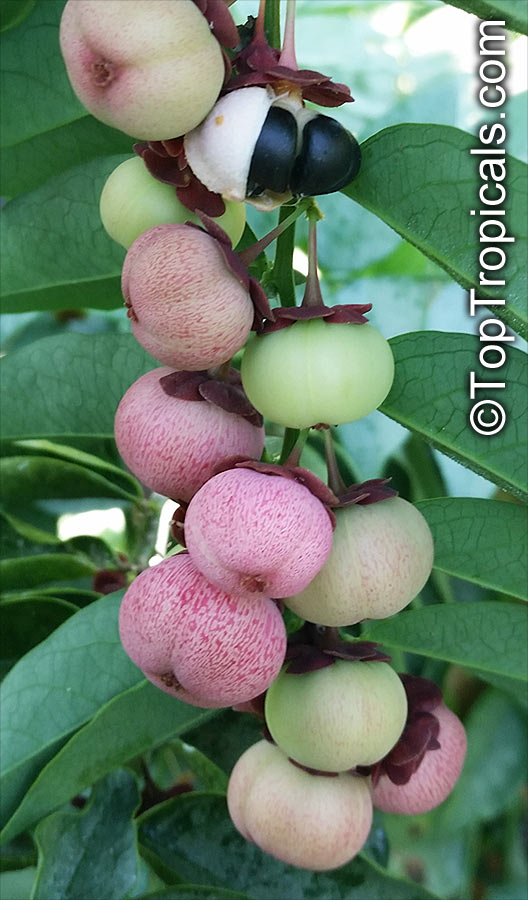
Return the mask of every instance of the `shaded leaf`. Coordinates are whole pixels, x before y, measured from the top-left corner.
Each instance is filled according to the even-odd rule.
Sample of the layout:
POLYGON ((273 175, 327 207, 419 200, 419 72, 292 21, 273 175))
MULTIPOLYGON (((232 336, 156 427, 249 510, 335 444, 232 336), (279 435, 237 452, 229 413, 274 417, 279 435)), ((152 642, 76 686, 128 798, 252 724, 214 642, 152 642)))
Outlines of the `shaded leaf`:
POLYGON ((528 526, 528 512, 525 506, 500 501, 468 498, 442 498, 418 502, 417 507, 427 520, 433 534, 435 545, 434 567, 452 575, 513 596, 528 600, 528 560, 525 548, 525 542, 528 526))
POLYGON ((79 465, 51 457, 39 456, 11 456, 0 459, 0 475, 2 486, 2 500, 8 506, 16 506, 21 501, 47 499, 68 499, 89 497, 94 498, 109 497, 138 502, 138 493, 132 494, 98 473, 79 465))
POLYGON ((7 840, 25 830, 31 825, 117 767, 182 733, 210 721, 218 713, 214 710, 205 711, 176 700, 143 679, 140 683, 118 693, 98 710, 89 723, 79 729, 43 769, 30 787, 2 832, 2 839, 7 840))
POLYGON ((468 378, 470 370, 475 370, 477 382, 491 380, 478 365, 479 340, 470 335, 431 331, 400 335, 390 341, 396 363, 395 378, 391 391, 380 408, 383 413, 418 434, 439 450, 486 478, 523 497, 527 496, 528 455, 527 436, 522 422, 528 405, 528 368, 525 354, 511 348, 506 366, 494 370, 493 380, 507 383, 507 391, 496 390, 485 393, 503 404, 507 414, 506 424, 500 432, 491 436, 479 435, 471 429, 468 417, 473 402, 469 399, 468 378))
POLYGON ((0 4, 0 31, 3 32, 20 24, 32 12, 37 0, 3 0, 0 4))
POLYGON ((36 587, 62 581, 68 581, 93 574, 97 571, 97 567, 84 557, 71 555, 64 553, 44 553, 36 556, 0 560, 0 579, 4 590, 36 587))
POLYGON ((141 375, 159 365, 137 342, 131 334, 102 334, 91 336, 68 334, 43 339, 8 356, 3 363, 3 377, 2 420, 4 424, 4 437, 14 437, 84 435, 113 436, 113 420, 119 402, 128 387, 141 375))
POLYGON ((63 900, 99 900, 103 896, 109 900, 122 900, 133 887, 138 876, 138 861, 135 828, 132 817, 139 804, 140 798, 137 781, 130 771, 117 770, 96 785, 86 808, 80 812, 72 811, 57 812, 40 823, 35 834, 39 855, 38 872, 33 896, 34 900, 48 900, 53 897, 63 900))
MULTIPOLYGON (((408 241, 448 272, 451 277, 464 287, 478 289, 477 297, 502 298, 505 288, 478 287, 479 253, 478 222, 468 212, 477 204, 480 185, 479 165, 469 151, 479 143, 476 137, 449 126, 422 124, 402 124, 383 129, 362 144, 362 167, 357 179, 343 192, 374 213, 408 241)), ((493 312, 521 334, 528 337, 528 276, 524 261, 526 257, 526 225, 525 202, 527 165, 507 155, 508 185, 508 234, 515 236, 515 243, 507 244, 507 263, 500 276, 506 280, 508 301, 507 305, 493 307, 493 312)))
POLYGON ((137 900, 247 900, 247 895, 221 888, 212 886, 186 884, 184 885, 174 885, 162 891, 157 891, 156 893, 145 895, 137 900))
POLYGON ((3 600, 0 604, 0 673, 1 677, 28 651, 46 638, 71 615, 77 611, 77 607, 71 603, 51 597, 35 595, 31 599, 3 600))
POLYGON ((167 802, 141 816, 139 820, 139 842, 162 860, 164 864, 186 879, 197 884, 212 884, 240 891, 257 900, 299 900, 300 896, 306 900, 343 900, 416 900, 434 896, 417 885, 391 878, 374 863, 361 856, 339 869, 324 873, 312 873, 283 863, 264 853, 254 844, 247 841, 237 832, 228 815, 225 799, 222 795, 193 792, 167 802))
POLYGON ((83 725, 112 697, 142 680, 141 673, 127 657, 120 644, 117 626, 118 610, 123 593, 118 592, 102 598, 76 613, 46 639, 22 658, 7 675, 1 687, 0 720, 2 724, 0 735, 0 774, 2 817, 4 821, 18 805, 23 794, 42 766, 73 731, 83 725))
POLYGON ((476 669, 485 676, 486 672, 522 681, 528 680, 528 618, 526 608, 519 604, 488 601, 428 606, 419 609, 404 611, 389 619, 367 623, 361 638, 381 642, 386 649, 393 647, 423 656, 457 663, 469 669, 476 669))

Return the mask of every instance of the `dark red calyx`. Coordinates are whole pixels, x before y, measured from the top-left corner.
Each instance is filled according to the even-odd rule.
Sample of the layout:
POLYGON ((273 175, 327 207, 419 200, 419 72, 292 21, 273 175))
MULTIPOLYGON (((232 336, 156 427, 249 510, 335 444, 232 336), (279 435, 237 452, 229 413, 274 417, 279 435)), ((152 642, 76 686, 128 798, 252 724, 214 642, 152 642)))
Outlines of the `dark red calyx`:
POLYGON ((215 470, 215 474, 234 468, 247 468, 262 474, 281 477, 298 482, 304 486, 327 507, 335 506, 338 501, 334 493, 312 472, 299 466, 282 465, 245 459, 238 456, 226 458, 215 470))
MULTIPOLYGON (((254 307, 254 318, 252 326, 252 330, 260 332, 266 319, 274 321, 274 312, 270 307, 267 295, 257 279, 250 275, 247 267, 238 254, 233 250, 230 238, 217 222, 212 220, 208 214, 197 208, 195 213, 202 223, 203 228, 210 236, 216 240, 219 248, 223 255, 226 264, 232 273, 243 287, 248 291, 254 307)), ((188 227, 200 228, 193 223, 187 222, 188 227)))
POLYGON ((408 783, 412 776, 419 768, 426 753, 441 748, 438 739, 440 727, 439 722, 433 711, 443 702, 442 693, 436 684, 420 677, 404 674, 400 676, 407 695, 408 709, 406 725, 398 742, 386 757, 371 767, 357 767, 359 774, 371 774, 374 786, 383 773, 395 784, 402 785, 408 783))
POLYGON ((373 479, 360 483, 349 486, 345 491, 339 494, 339 507, 344 507, 355 504, 364 505, 368 505, 398 496, 398 492, 389 486, 390 478, 384 479, 373 479))
POLYGON ((311 775, 317 776, 330 777, 336 777, 340 774, 337 772, 331 772, 320 770, 314 769, 303 765, 299 763, 292 758, 288 756, 288 761, 293 765, 311 775))
POLYGON ((324 319, 327 323, 341 324, 348 323, 361 325, 369 322, 364 314, 371 310, 372 304, 348 304, 329 307, 322 305, 279 308, 274 310, 274 321, 265 321, 261 333, 265 334, 284 329, 298 322, 318 318, 324 319))
POLYGON ((336 659, 341 659, 358 662, 365 661, 389 662, 391 658, 386 653, 379 649, 379 644, 372 642, 342 640, 338 629, 306 622, 301 628, 289 637, 285 659, 288 663, 287 674, 298 675, 324 668, 334 663, 336 659))
POLYGON ((263 419, 261 415, 252 405, 247 398, 242 386, 240 374, 236 369, 230 368, 225 378, 207 371, 176 371, 162 377, 158 380, 165 393, 169 396, 188 401, 205 401, 217 406, 225 411, 242 417, 256 427, 262 427, 263 419))
POLYGON ((228 8, 223 0, 194 0, 194 2, 200 10, 208 22, 215 37, 220 44, 231 49, 237 47, 239 40, 238 31, 228 8))
POLYGON ((209 191, 195 175, 187 163, 184 149, 183 136, 172 140, 141 142, 134 144, 133 148, 135 153, 142 158, 150 174, 158 180, 174 187, 178 198, 183 205, 193 213, 200 209, 209 216, 220 217, 226 210, 225 204, 220 194, 209 191))
POLYGON ((93 577, 93 590, 104 595, 106 595, 126 587, 127 583, 126 575, 123 571, 106 569, 100 569, 93 577))
POLYGON ((178 499, 178 505, 173 514, 170 524, 170 532, 175 541, 181 546, 186 547, 185 538, 185 533, 184 524, 186 512, 189 504, 178 499))
POLYGON ((248 701, 238 704, 233 707, 234 710, 240 712, 247 712, 264 722, 265 718, 264 711, 265 705, 266 691, 248 701))

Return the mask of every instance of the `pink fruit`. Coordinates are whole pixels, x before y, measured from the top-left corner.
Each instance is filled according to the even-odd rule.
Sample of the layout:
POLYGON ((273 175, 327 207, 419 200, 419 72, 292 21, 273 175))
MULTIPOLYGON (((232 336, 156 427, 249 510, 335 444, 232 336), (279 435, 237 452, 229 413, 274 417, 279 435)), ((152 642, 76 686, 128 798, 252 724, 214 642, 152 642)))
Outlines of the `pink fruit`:
POLYGON ((190 555, 198 569, 213 583, 230 593, 259 594, 281 597, 300 590, 313 578, 329 554, 332 541, 332 526, 326 507, 305 487, 297 481, 240 468, 220 473, 209 480, 192 499, 185 518, 185 536, 190 555))
POLYGON ((438 737, 441 749, 427 751, 419 767, 406 784, 395 785, 386 774, 382 774, 373 791, 373 802, 376 807, 386 812, 413 815, 427 812, 440 804, 452 790, 461 772, 466 752, 467 740, 464 727, 456 715, 443 704, 434 708, 432 712, 439 722, 440 729, 438 737))
POLYGON ((254 310, 249 293, 229 268, 217 241, 204 231, 187 225, 167 224, 148 229, 130 247, 123 266, 122 291, 130 311, 133 332, 138 341, 160 362, 184 370, 199 370, 217 366, 227 361, 241 348, 248 336, 253 322, 254 310))
POLYGON ((207 115, 217 99, 225 75, 221 47, 211 33, 208 23, 193 0, 68 0, 63 13, 60 29, 61 49, 72 86, 82 103, 96 118, 137 138, 148 140, 168 140, 182 135, 199 124, 207 115))
POLYGON ((276 605, 266 597, 260 598, 258 602, 228 595, 213 586, 199 573, 186 553, 180 553, 139 574, 124 595, 119 614, 120 637, 125 651, 148 678, 168 693, 191 704, 206 707, 224 707, 249 700, 265 690, 277 675, 285 655, 286 635, 282 618, 276 605))
POLYGON ((189 401, 170 396, 160 386, 160 379, 173 371, 167 367, 160 367, 141 376, 127 391, 120 402, 115 419, 115 436, 118 449, 126 465, 140 481, 152 490, 169 497, 187 502, 212 475, 215 466, 228 456, 241 454, 250 458, 259 458, 264 445, 264 432, 241 416, 230 413, 208 402, 189 401))
POLYGON ((372 819, 372 804, 368 779, 346 774, 330 777, 311 774, 292 764, 277 746, 262 740, 248 749, 236 763, 229 781, 227 799, 230 815, 236 827, 246 839, 255 843, 264 851, 287 863, 313 871, 322 871, 336 868, 348 862, 357 854, 367 839, 372 819))

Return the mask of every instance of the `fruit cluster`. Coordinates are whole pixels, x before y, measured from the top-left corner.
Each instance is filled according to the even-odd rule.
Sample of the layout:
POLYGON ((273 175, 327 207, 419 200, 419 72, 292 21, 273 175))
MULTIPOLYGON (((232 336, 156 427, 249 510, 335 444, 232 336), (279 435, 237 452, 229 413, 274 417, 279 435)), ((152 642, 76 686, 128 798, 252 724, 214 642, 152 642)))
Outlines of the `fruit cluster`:
POLYGON ((135 154, 112 173, 101 195, 101 216, 107 232, 127 249, 121 285, 134 336, 162 366, 146 373, 126 391, 115 416, 115 438, 123 461, 146 487, 179 502, 177 533, 186 549, 143 571, 127 589, 120 609, 119 632, 125 651, 155 685, 182 701, 202 707, 235 706, 264 718, 266 739, 245 752, 231 773, 228 807, 236 828, 266 851, 297 866, 320 870, 342 865, 359 851, 369 832, 373 807, 409 814, 430 809, 444 799, 459 775, 465 751, 465 732, 432 683, 394 672, 381 648, 341 634, 338 629, 399 612, 421 591, 433 567, 433 540, 423 516, 379 479, 346 488, 337 469, 329 426, 354 421, 377 409, 391 388, 394 366, 389 343, 364 318, 371 306, 325 306, 317 276, 315 203, 298 204, 291 220, 306 210, 309 221, 309 269, 302 306, 272 310, 262 286, 251 276, 246 264, 264 245, 237 254, 234 250, 244 228, 244 200, 269 210, 289 200, 340 189, 358 173, 361 158, 356 140, 333 119, 305 107, 305 99, 329 107, 352 100, 347 88, 316 72, 298 69, 293 48, 293 3, 289 3, 283 51, 271 48, 264 37, 264 0, 250 40, 242 41, 225 2, 201 0, 67 0, 61 26, 61 44, 72 85, 89 110, 101 120, 141 139, 135 154), (263 416, 290 429, 324 429, 330 486, 298 465, 302 440, 282 466, 270 461, 264 450, 263 416), (287 640, 284 605, 307 622, 287 640), (229 363, 245 346, 240 373, 229 363))

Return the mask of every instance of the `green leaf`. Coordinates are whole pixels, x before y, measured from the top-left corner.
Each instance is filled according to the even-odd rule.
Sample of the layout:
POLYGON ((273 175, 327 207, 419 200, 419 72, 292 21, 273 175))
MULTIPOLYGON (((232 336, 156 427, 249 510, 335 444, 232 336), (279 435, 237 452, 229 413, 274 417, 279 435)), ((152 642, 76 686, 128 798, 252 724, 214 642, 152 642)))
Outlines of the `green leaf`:
POLYGON ((471 335, 431 331, 409 333, 393 338, 390 342, 396 362, 395 378, 391 391, 380 408, 383 413, 421 436, 429 443, 450 457, 509 491, 523 497, 527 497, 528 451, 526 430, 522 425, 528 399, 526 354, 510 348, 507 363, 500 370, 495 369, 491 380, 506 382, 507 390, 482 392, 502 403, 507 415, 506 424, 500 432, 489 437, 475 433, 468 422, 472 402, 469 398, 468 375, 474 369, 477 382, 491 381, 478 364, 479 341, 471 335))
POLYGON ((31 894, 37 870, 36 867, 28 867, 22 869, 4 872, 0 873, 0 895, 7 900, 26 900, 31 894))
POLYGON ((16 589, 21 587, 30 588, 48 584, 58 581, 68 581, 86 576, 92 575, 97 571, 97 567, 85 558, 63 553, 49 553, 36 556, 0 560, 0 578, 4 590, 16 589))
POLYGON ((466 724, 468 741, 467 755, 462 773, 452 793, 435 814, 435 827, 444 831, 453 831, 464 828, 475 821, 487 821, 493 819, 509 806, 522 789, 526 773, 528 743, 524 717, 517 707, 497 691, 490 689, 480 696, 472 707, 466 724))
POLYGON ((55 813, 40 823, 35 834, 39 852, 39 862, 33 900, 48 900, 53 897, 63 900, 99 900, 103 896, 109 900, 122 900, 134 886, 138 876, 138 859, 133 815, 140 802, 138 783, 130 771, 118 770, 109 775, 95 787, 88 805, 82 812, 68 811, 55 813))
MULTIPOLYGON (((228 777, 226 773, 199 750, 182 740, 176 740, 161 748, 149 763, 150 772, 155 781, 165 788, 171 785, 165 785, 158 777, 158 772, 165 772, 169 781, 174 782, 174 772, 179 770, 183 773, 191 771, 198 781, 198 789, 206 791, 227 792, 228 777), (152 763, 157 767, 155 771, 152 763)), ((216 734, 216 723, 211 730, 216 734)))
POLYGON ((2 725, 0 736, 0 800, 2 804, 2 818, 10 816, 29 784, 64 739, 88 721, 110 699, 142 680, 141 673, 126 655, 120 644, 117 625, 118 610, 123 594, 119 592, 102 598, 73 615, 48 638, 23 657, 8 674, 1 687, 0 721, 2 725))
POLYGON ((524 261, 526 257, 526 220, 525 203, 527 166, 513 157, 505 156, 508 175, 508 234, 515 236, 515 243, 507 244, 507 263, 500 276, 506 280, 507 288, 478 287, 480 245, 476 217, 469 215, 469 210, 475 208, 481 183, 478 160, 486 158, 471 156, 469 150, 479 144, 474 136, 449 126, 420 124, 402 124, 383 129, 362 144, 362 165, 359 177, 343 192, 375 214, 413 245, 448 272, 451 277, 465 288, 476 288, 478 298, 503 298, 506 289, 508 302, 505 306, 493 306, 493 312, 521 334, 528 337, 528 276, 524 261))
POLYGON ((164 864, 189 881, 199 884, 212 884, 240 891, 257 900, 300 900, 320 900, 414 900, 433 896, 419 886, 388 877, 380 867, 360 855, 340 869, 324 873, 313 873, 287 865, 264 853, 254 844, 247 841, 237 832, 228 815, 225 799, 221 794, 192 792, 167 802, 144 814, 139 820, 139 842, 162 860, 164 864))
POLYGON ((38 189, 10 200, 2 211, 3 221, 0 246, 4 261, 1 291, 4 312, 21 312, 27 310, 90 307, 109 309, 121 306, 123 302, 120 286, 120 277, 125 251, 109 238, 102 226, 98 212, 99 197, 105 180, 123 157, 107 157, 93 160, 50 179, 38 189))
POLYGON ((389 648, 395 648, 419 655, 460 664, 466 668, 479 670, 484 676, 488 672, 518 680, 528 680, 528 618, 526 608, 519 604, 489 601, 427 606, 419 609, 406 611, 388 619, 368 623, 362 635, 365 640, 379 641, 389 648))
POLYGON ((1 0, 0 7, 0 31, 3 32, 20 24, 32 12, 37 0, 1 0))
POLYGON ((461 498, 442 498, 418 502, 417 507, 427 520, 433 534, 435 545, 435 568, 452 575, 513 596, 528 600, 528 561, 524 540, 528 523, 527 508, 513 503, 483 499, 461 498))
POLYGON ((162 891, 151 894, 145 895, 137 900, 248 900, 247 895, 221 888, 212 886, 187 884, 183 885, 174 885, 162 891))
POLYGON ((259 719, 253 716, 237 712, 232 709, 222 709, 219 714, 214 729, 207 725, 198 727, 186 734, 186 741, 191 745, 198 748, 208 759, 213 761, 223 771, 230 773, 238 759, 245 750, 261 738, 262 725, 259 719), (218 734, 222 734, 222 741, 218 740, 218 734))
POLYGON ((104 497, 119 498, 138 503, 138 495, 125 490, 101 475, 83 466, 50 457, 38 456, 13 456, 0 459, 0 475, 2 486, 2 499, 8 508, 13 505, 15 509, 20 501, 47 499, 99 498, 104 497))
POLYGON ((1 637, 0 674, 2 678, 19 658, 43 640, 68 618, 78 610, 73 604, 52 597, 35 596, 31 599, 5 600, 0 601, 0 631, 1 637))
POLYGON ((67 334, 43 339, 6 357, 3 363, 3 397, 1 410, 5 438, 80 435, 113 436, 113 421, 118 404, 126 390, 139 376, 159 365, 137 342, 131 334, 101 334, 89 336, 72 334, 67 334))
POLYGON ((528 8, 517 0, 445 0, 445 2, 462 9, 477 16, 482 19, 505 20, 508 29, 524 34, 528 34, 528 8))
POLYGON ((30 787, 2 832, 2 840, 9 840, 119 766, 188 730, 210 722, 217 714, 216 710, 204 710, 187 705, 164 693, 143 679, 139 684, 118 693, 98 710, 88 724, 78 730, 43 769, 30 787))

